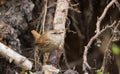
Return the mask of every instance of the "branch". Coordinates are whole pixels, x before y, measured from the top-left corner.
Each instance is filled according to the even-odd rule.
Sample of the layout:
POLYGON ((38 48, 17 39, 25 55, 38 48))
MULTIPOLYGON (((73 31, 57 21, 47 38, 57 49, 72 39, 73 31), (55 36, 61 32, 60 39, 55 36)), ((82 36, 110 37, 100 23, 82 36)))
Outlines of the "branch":
POLYGON ((48 0, 45 0, 44 13, 42 22, 41 29, 39 30, 43 30, 38 32, 40 33, 44 33, 44 31, 45 27, 44 29, 46 18, 47 13, 47 9, 48 5, 47 7, 48 0))
POLYGON ((120 3, 116 0, 115 2, 116 6, 120 12, 120 3))
POLYGON ((61 42, 60 49, 63 50, 59 53, 63 53, 63 54, 65 58, 65 62, 68 66, 67 62, 64 49, 63 44, 64 46, 65 33, 66 33, 65 26, 66 21, 69 7, 69 0, 57 0, 57 5, 54 18, 53 22, 53 26, 55 30, 58 30, 63 31, 62 38, 63 38, 61 42))
POLYGON ((117 0, 112 0, 105 8, 102 14, 98 19, 96 25, 96 33, 99 32, 100 32, 100 25, 106 14, 108 10, 116 1, 117 0))
POLYGON ((25 57, 12 50, 12 49, 1 43, 0 44, 0 55, 1 55, 7 59, 7 61, 8 59, 10 63, 13 62, 20 67, 26 70, 31 70, 33 63, 30 61, 25 57))
POLYGON ((66 32, 65 27, 65 25, 68 12, 69 6, 69 0, 57 0, 57 5, 55 13, 55 15, 54 19, 53 24, 54 29, 57 30, 64 31, 63 35, 62 33, 63 41, 61 42, 61 46, 65 45, 64 44, 65 32, 66 34, 65 30, 66 32))
POLYGON ((105 53, 104 54, 103 63, 101 69, 103 73, 105 73, 105 69, 107 68, 105 68, 108 61, 109 52, 109 48, 111 44, 111 42, 112 42, 114 38, 116 33, 114 33, 117 29, 120 24, 120 22, 119 20, 116 26, 115 26, 113 30, 113 34, 108 43, 106 47, 105 53))
POLYGON ((88 50, 92 44, 95 39, 103 32, 108 28, 114 27, 112 26, 116 23, 115 21, 112 25, 108 26, 104 29, 100 30, 100 25, 106 14, 109 8, 114 4, 116 0, 112 0, 105 8, 102 14, 98 19, 96 25, 96 33, 90 40, 87 45, 88 46, 83 47, 85 48, 83 55, 83 71, 86 73, 88 73, 87 68, 90 70, 91 70, 91 66, 88 64, 87 60, 87 56, 88 50))
POLYGON ((85 71, 86 73, 88 67, 89 70, 91 70, 91 66, 87 63, 87 56, 88 50, 92 44, 94 40, 100 36, 102 32, 103 33, 106 29, 112 28, 116 23, 116 22, 117 21, 113 22, 113 24, 109 26, 107 26, 99 32, 96 33, 90 40, 87 45, 86 47, 85 45, 85 49, 83 55, 83 71, 85 71))
POLYGON ((116 26, 115 26, 113 30, 113 34, 108 43, 106 47, 106 49, 104 55, 103 63, 101 69, 103 74, 104 72, 105 74, 105 70, 106 68, 105 69, 106 65, 107 61, 108 63, 109 50, 110 45, 115 35, 115 33, 114 33, 117 29, 120 24, 120 21, 119 21, 116 26))
POLYGON ((65 30, 65 25, 68 12, 69 4, 67 0, 57 0, 57 7, 55 13, 55 15, 53 23, 54 29, 59 30, 65 30))
POLYGON ((102 73, 105 73, 105 67, 107 62, 108 62, 109 50, 110 45, 113 39, 114 35, 113 34, 109 41, 106 47, 104 55, 102 67, 101 66, 102 73))

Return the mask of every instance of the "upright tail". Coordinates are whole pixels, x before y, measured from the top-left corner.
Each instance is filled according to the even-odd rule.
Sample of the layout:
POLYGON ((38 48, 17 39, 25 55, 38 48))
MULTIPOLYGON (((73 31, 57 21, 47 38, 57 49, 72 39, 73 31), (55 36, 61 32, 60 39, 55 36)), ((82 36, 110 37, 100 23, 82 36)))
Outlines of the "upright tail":
POLYGON ((31 32, 34 37, 36 40, 41 36, 37 31, 33 30, 31 32))

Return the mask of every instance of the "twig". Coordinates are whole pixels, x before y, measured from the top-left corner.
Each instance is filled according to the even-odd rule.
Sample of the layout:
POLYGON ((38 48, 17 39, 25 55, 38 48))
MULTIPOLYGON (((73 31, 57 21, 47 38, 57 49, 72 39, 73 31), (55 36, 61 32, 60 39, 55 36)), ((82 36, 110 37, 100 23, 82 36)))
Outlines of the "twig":
POLYGON ((77 25, 73 24, 73 26, 77 32, 75 32, 69 29, 70 23, 71 25, 71 21, 68 17, 67 19, 68 21, 66 29, 68 32, 73 32, 71 33, 76 34, 77 33, 79 37, 79 38, 84 39, 85 37, 84 36, 79 29, 77 25))
POLYGON ((68 8, 78 13, 82 13, 81 12, 79 9, 71 7, 68 8))
POLYGON ((120 12, 120 3, 116 0, 115 2, 116 6, 120 12))
POLYGON ((113 34, 109 41, 106 47, 104 55, 103 62, 101 69, 104 74, 105 72, 105 68, 106 64, 108 61, 109 49, 111 43, 113 39, 114 35, 113 34))
POLYGON ((52 4, 47 7, 48 8, 54 7, 54 6, 58 3, 54 2, 52 4))
MULTIPOLYGON (((34 59, 30 58, 28 59, 30 60, 37 63, 39 66, 40 67, 42 67, 42 63, 38 62, 40 61, 35 61, 34 59)), ((36 69, 35 68, 35 70, 36 70, 36 69)))
POLYGON ((85 49, 83 55, 83 71, 85 71, 86 73, 88 67, 89 70, 91 70, 91 66, 87 63, 87 56, 88 50, 92 44, 95 39, 102 33, 107 29, 112 28, 116 23, 116 21, 114 21, 112 25, 108 26, 107 26, 99 32, 96 33, 90 40, 87 45, 86 47, 85 45, 85 49))
POLYGON ((115 35, 114 31, 117 29, 120 24, 120 20, 114 28, 113 33, 113 34, 108 43, 106 47, 105 53, 104 54, 103 63, 101 69, 104 74, 105 72, 105 68, 106 64, 108 61, 109 49, 110 46, 113 39, 115 35))
POLYGON ((73 24, 73 26, 76 30, 79 37, 79 38, 84 39, 85 37, 81 32, 77 25, 75 24, 73 24))
POLYGON ((78 13, 80 13, 82 12, 78 9, 73 7, 75 7, 79 5, 79 3, 73 4, 68 0, 67 1, 69 4, 69 9, 70 9, 78 13))
MULTIPOLYGON (((42 25, 41 27, 41 25, 43 21, 43 16, 45 12, 45 11, 42 11, 39 15, 39 16, 35 21, 33 24, 36 22, 37 22, 36 25, 36 31, 37 31, 41 34, 42 25)), ((44 10, 45 6, 45 4, 42 8, 42 10, 44 10)))
MULTIPOLYGON (((48 7, 47 6, 48 0, 45 0, 45 4, 44 11, 43 20, 41 25, 41 29, 40 30, 42 29, 42 33, 44 33, 44 29, 46 28, 44 28, 46 17, 47 13, 47 9, 48 7)), ((39 32, 40 34, 40 31, 39 32)))
POLYGON ((83 55, 83 70, 85 73, 89 73, 87 71, 87 67, 90 71, 91 70, 91 66, 88 64, 87 60, 87 56, 88 50, 95 39, 103 32, 108 28, 114 27, 112 26, 116 23, 115 21, 112 25, 108 26, 104 29, 100 30, 100 25, 106 14, 109 8, 114 4, 116 0, 112 0, 105 8, 102 14, 98 19, 96 25, 96 33, 90 40, 87 45, 88 46, 83 47, 85 48, 83 55))
POLYGON ((96 33, 99 32, 100 32, 100 25, 106 14, 108 10, 116 1, 117 0, 112 0, 105 8, 102 14, 98 19, 96 25, 96 33))
POLYGON ((42 67, 42 65, 40 61, 39 60, 40 55, 39 57, 39 51, 37 50, 39 50, 37 46, 35 46, 34 53, 34 58, 35 66, 34 64, 35 70, 39 70, 39 67, 42 67))

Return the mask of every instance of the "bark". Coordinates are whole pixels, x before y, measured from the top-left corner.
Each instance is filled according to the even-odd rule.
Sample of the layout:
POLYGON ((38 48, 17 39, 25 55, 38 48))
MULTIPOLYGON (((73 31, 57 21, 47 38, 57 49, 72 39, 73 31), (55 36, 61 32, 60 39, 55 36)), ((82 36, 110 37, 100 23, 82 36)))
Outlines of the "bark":
POLYGON ((12 49, 1 43, 0 44, 0 55, 1 55, 7 59, 7 61, 8 59, 10 63, 13 62, 20 67, 26 70, 31 70, 33 63, 30 61, 25 57, 12 50, 12 49))

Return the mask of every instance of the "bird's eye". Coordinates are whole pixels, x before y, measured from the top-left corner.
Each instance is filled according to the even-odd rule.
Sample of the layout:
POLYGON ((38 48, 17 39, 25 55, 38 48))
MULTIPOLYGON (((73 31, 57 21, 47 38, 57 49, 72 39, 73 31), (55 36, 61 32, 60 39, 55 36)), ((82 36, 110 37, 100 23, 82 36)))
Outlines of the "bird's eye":
POLYGON ((55 32, 51 33, 54 34, 58 34, 55 32))

